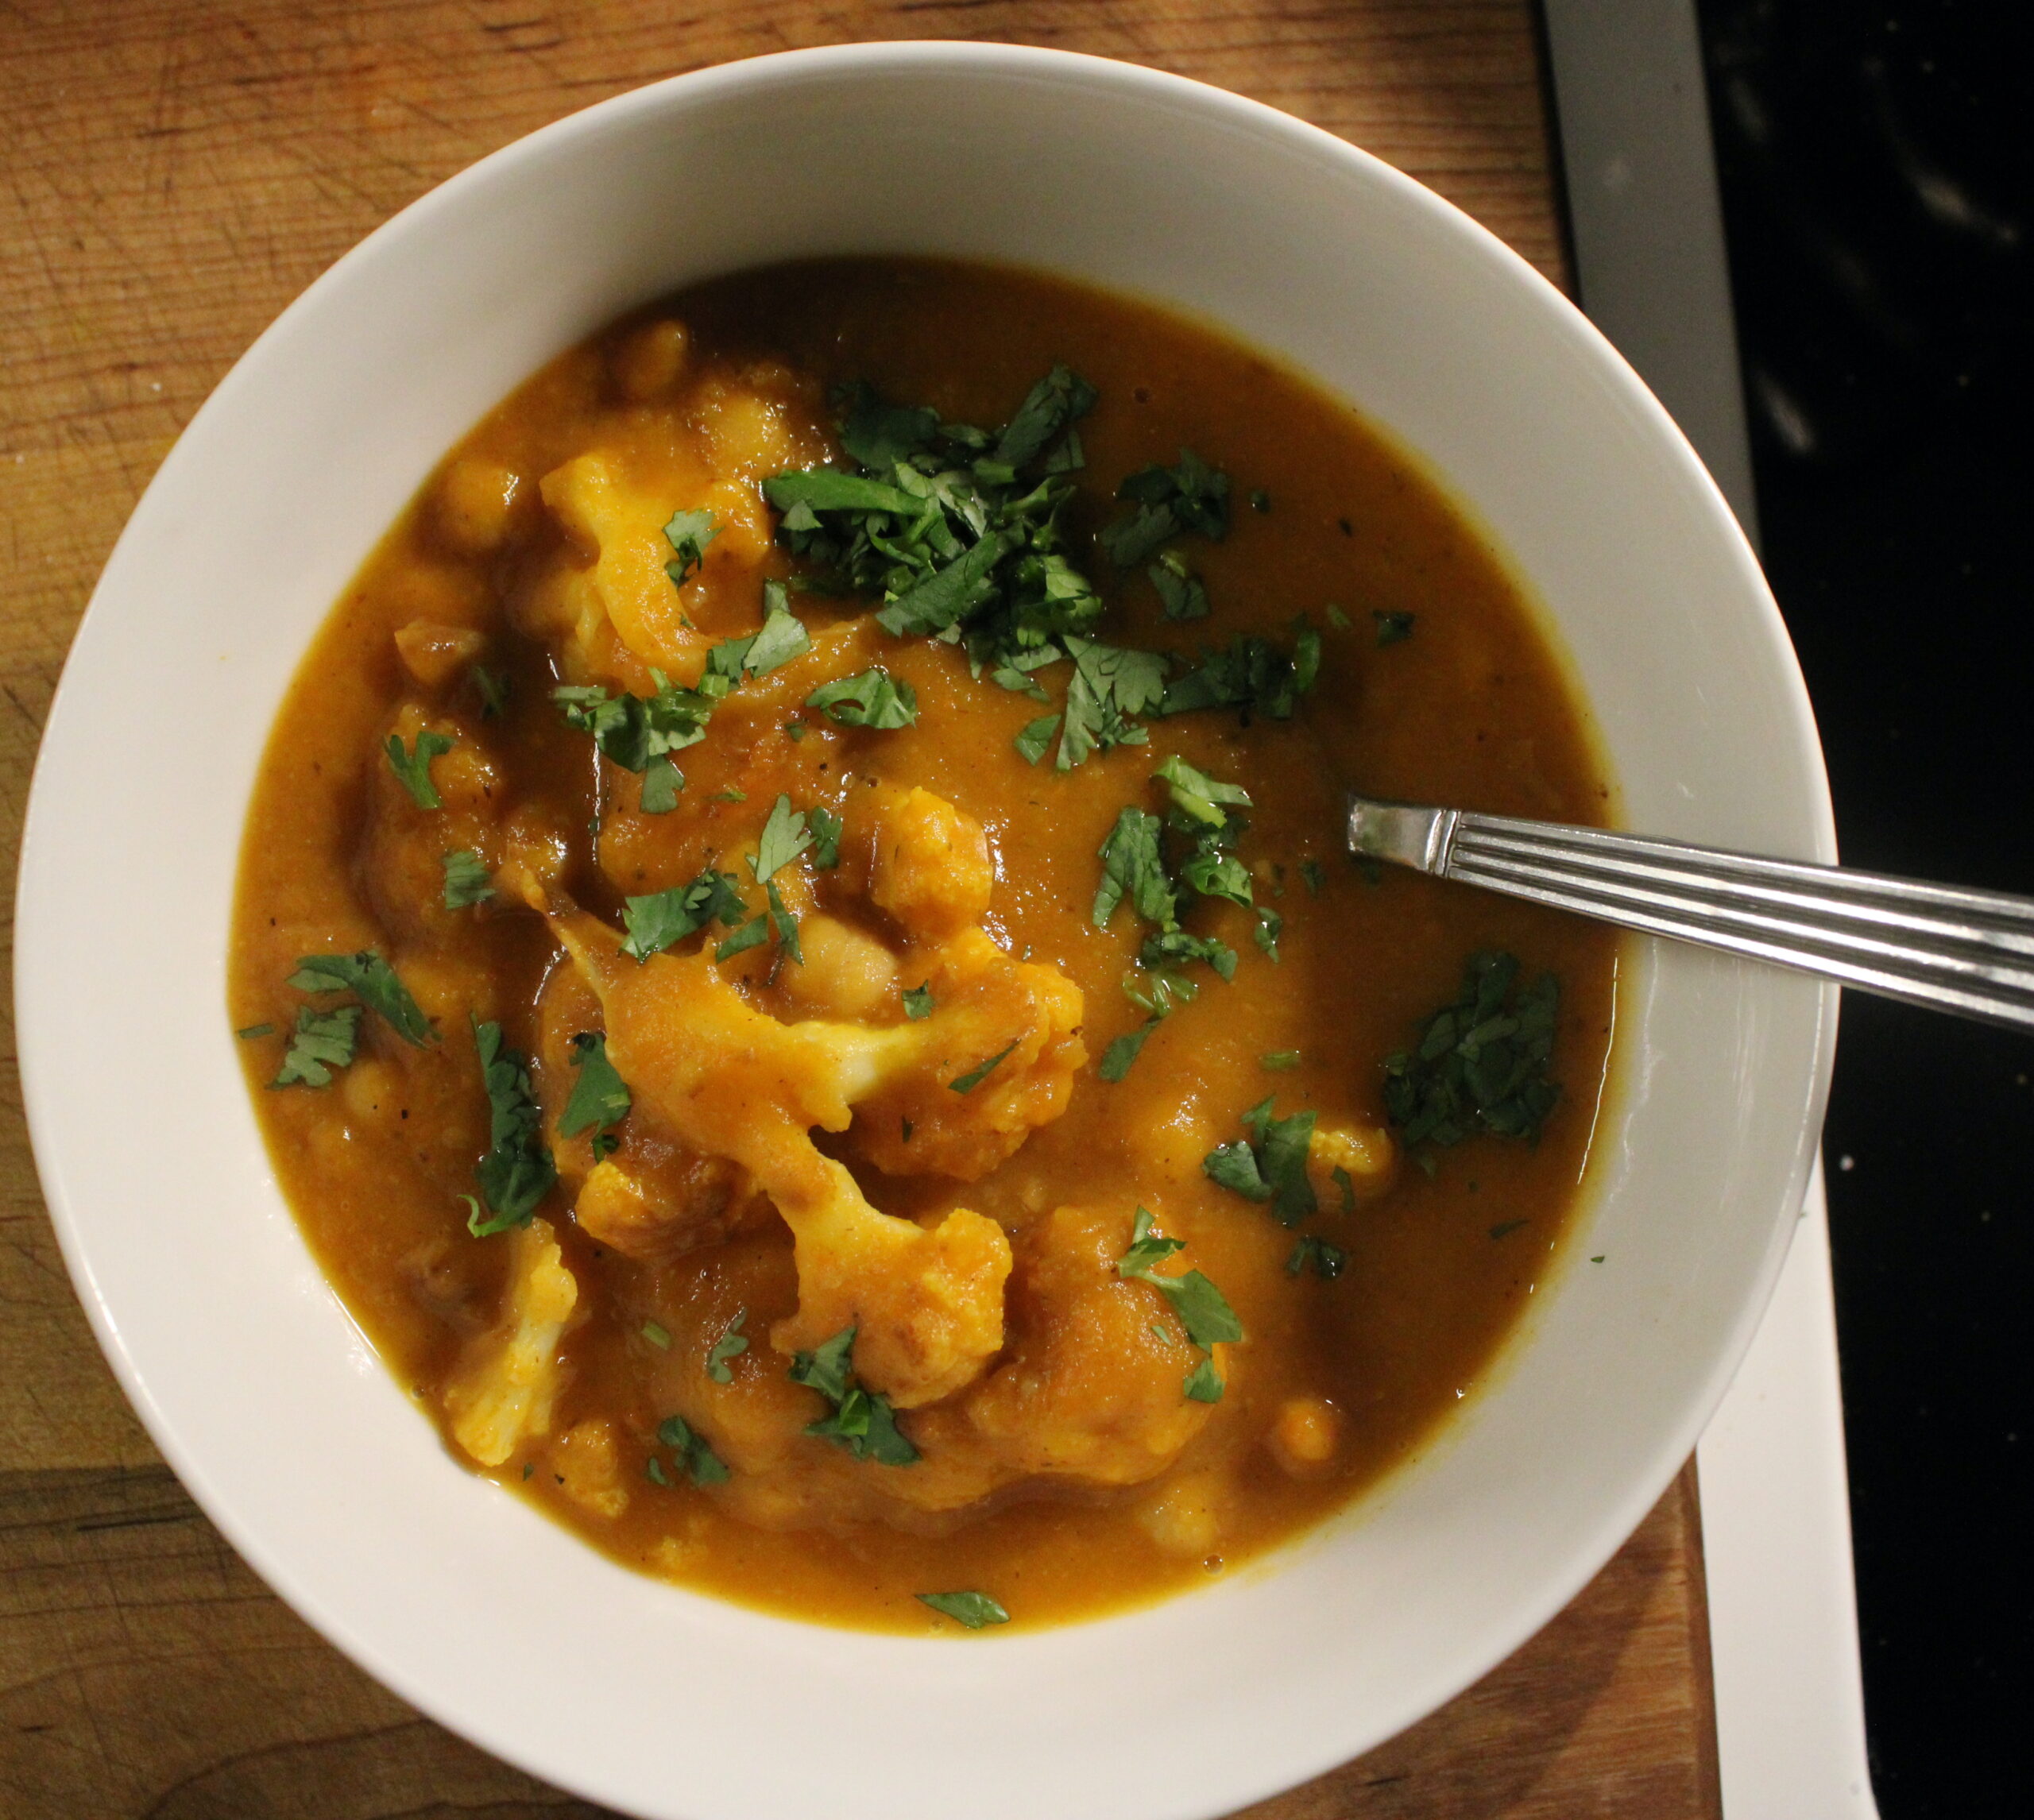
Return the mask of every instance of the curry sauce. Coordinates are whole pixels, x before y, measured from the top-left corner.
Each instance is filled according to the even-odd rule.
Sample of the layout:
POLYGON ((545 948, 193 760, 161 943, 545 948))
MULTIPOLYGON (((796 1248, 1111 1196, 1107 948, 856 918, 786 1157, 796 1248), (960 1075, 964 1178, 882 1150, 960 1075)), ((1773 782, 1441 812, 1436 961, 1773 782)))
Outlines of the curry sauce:
MULTIPOLYGON (((919 1595, 979 1591, 1023 1625, 1082 1618, 1205 1582, 1322 1518, 1416 1455, 1483 1376, 1553 1262, 1580 1192, 1611 1046, 1616 939, 1577 921, 1411 875, 1366 872, 1339 845, 1344 790, 1600 824, 1611 799, 1581 708, 1527 603, 1474 525, 1356 410, 1202 325, 1038 275, 932 261, 810 263, 724 279, 632 315, 535 375, 454 449, 336 605, 284 700, 252 801, 236 909, 229 1005, 280 1182, 343 1300, 457 1455, 631 1567, 801 1618, 890 1630, 953 1630, 919 1595), (1007 502, 1049 616, 1079 582, 1102 606, 1031 669, 967 631, 890 630, 868 588, 844 587, 846 508, 799 512, 786 474, 870 475, 874 445, 938 450, 899 478, 938 495, 935 469, 1007 502), (1490 951, 1560 983, 1551 1070, 1561 1092, 1533 1135, 1411 1143, 1386 1115, 1385 1068, 1490 951), (1171 713, 1109 678, 1209 677, 1247 641, 1287 690, 1171 713), (408 1036, 360 972, 304 976, 304 956, 381 956, 422 1020, 408 1036), (1065 373, 1049 449, 1003 431, 1042 375, 1065 373), (1138 867, 1098 857, 1127 825, 1151 846, 1138 867), (301 1018, 338 1018, 322 1065, 301 1018)), ((864 580, 911 516, 898 507, 860 547, 864 580)))

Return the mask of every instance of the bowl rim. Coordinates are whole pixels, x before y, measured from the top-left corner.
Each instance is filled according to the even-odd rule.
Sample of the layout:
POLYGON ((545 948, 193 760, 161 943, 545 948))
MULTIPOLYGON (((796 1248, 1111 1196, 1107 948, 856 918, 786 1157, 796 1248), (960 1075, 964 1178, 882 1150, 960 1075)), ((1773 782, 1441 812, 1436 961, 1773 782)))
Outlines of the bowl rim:
MULTIPOLYGON (((612 1802, 582 1768, 486 1721, 385 1656, 239 1516, 144 1380, 98 1280, 54 1157, 64 1113, 48 1090, 38 1059, 43 1017, 32 962, 58 909, 39 863, 56 790, 46 771, 55 734, 79 713, 72 660, 102 618, 101 597, 150 493, 196 456, 199 429, 230 411, 264 350, 392 241, 430 230, 437 217, 502 173, 645 115, 740 94, 848 77, 957 69, 976 75, 1044 77, 1192 110, 1352 170, 1480 243, 1533 293, 1542 316, 1589 353, 1625 410, 1640 419, 1731 540, 1750 580, 1773 674, 1792 708, 1786 730, 1811 786, 1812 858, 1833 861, 1837 850, 1827 775, 1800 663, 1747 538, 1688 441, 1631 368, 1572 303, 1523 257, 1457 206, 1350 141, 1261 102, 1184 76, 1091 54, 987 41, 905 41, 820 46, 763 55, 683 73, 608 98, 502 145, 410 203, 342 254, 287 306, 238 358, 194 416, 137 500, 80 618, 45 724, 25 813, 17 876, 16 1005, 23 1100, 33 1148, 61 1253, 101 1349, 149 1436, 199 1507, 271 1589, 358 1665, 417 1708, 499 1756, 558 1785, 612 1802)), ((1783 1264, 1796 1219, 1777 1215, 1752 1293, 1742 1302, 1700 1392, 1655 1446, 1648 1470, 1633 1472, 1629 1493, 1600 1513, 1595 1527, 1602 1547, 1579 1551, 1570 1574, 1551 1578, 1506 1629, 1515 1633, 1464 1667, 1441 1702, 1478 1680, 1561 1610, 1615 1552, 1682 1467, 1747 1350, 1783 1264)), ((1833 1059, 1839 990, 1829 984, 1819 992, 1808 1109, 1787 1170, 1787 1208, 1800 1203, 1818 1149, 1833 1059)), ((1346 1752, 1331 1747, 1311 1764, 1286 1761, 1221 1791, 1225 1804, 1263 1798, 1344 1761, 1346 1752)), ((1406 1724, 1438 1703, 1426 1699, 1406 1724)))

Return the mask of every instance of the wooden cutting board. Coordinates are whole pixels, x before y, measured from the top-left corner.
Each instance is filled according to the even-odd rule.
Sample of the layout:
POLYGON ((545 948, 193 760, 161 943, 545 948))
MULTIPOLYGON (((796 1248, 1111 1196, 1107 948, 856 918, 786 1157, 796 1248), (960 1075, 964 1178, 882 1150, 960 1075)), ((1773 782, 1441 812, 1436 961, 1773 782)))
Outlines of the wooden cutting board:
MULTIPOLYGON (((1053 45, 1126 58, 1222 85, 1297 114, 1367 147, 1455 200, 1559 281, 1563 248, 1530 0, 13 0, 0 19, 0 829, 12 855, 41 724, 79 612, 122 523, 181 427, 246 345, 310 279, 384 218, 478 156, 562 114, 656 77, 786 48, 858 39, 965 37, 1053 45)), ((9 993, 0 1068, 0 1820, 369 1820, 369 1816, 596 1814, 599 1810, 496 1762, 423 1718, 341 1658, 264 1589, 193 1506, 127 1410, 69 1289, 39 1192, 21 1119, 9 993)), ((1255 1820, 1713 1820, 1719 1810, 1692 1466, 1617 1558, 1560 1618, 1475 1688, 1390 1745, 1253 1811, 1255 1820)), ((118 1142, 121 1074, 152 1062, 143 1017, 136 1051, 108 1031, 107 1141, 118 1142)), ((108 887, 145 892, 108 854, 108 887)))

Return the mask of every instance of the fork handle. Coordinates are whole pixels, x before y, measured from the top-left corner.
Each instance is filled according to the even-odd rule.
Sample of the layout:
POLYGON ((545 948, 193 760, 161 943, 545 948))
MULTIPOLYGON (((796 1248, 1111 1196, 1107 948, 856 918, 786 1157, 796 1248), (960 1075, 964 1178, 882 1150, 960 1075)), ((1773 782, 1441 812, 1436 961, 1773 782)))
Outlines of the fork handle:
POLYGON ((1592 829, 1442 809, 1377 802, 1351 797, 1346 834, 1350 851, 1637 929, 1820 976, 1882 995, 2025 1030, 2034 1030, 2034 899, 1998 892, 1947 887, 1816 864, 1781 860, 1592 829))

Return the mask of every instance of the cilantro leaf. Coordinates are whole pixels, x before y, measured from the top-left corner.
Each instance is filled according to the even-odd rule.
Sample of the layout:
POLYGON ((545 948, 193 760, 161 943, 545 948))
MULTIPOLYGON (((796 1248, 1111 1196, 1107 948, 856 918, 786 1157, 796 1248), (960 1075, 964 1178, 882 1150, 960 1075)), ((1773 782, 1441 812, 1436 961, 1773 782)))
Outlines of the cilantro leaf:
POLYGON ((591 734, 599 751, 613 763, 634 773, 644 774, 653 761, 702 740, 713 709, 730 686, 725 677, 706 672, 698 690, 687 690, 670 683, 660 670, 651 670, 656 692, 648 697, 625 693, 616 697, 601 686, 561 686, 551 693, 568 725, 591 734))
POLYGON ((625 935, 621 951, 641 962, 706 926, 716 918, 731 927, 748 914, 736 875, 709 868, 686 885, 625 899, 623 918, 625 935))
POLYGON ((304 992, 351 991, 408 1043, 420 1047, 436 1038, 429 1022, 403 982, 377 950, 369 949, 349 955, 301 956, 287 983, 304 992))
POLYGON ((1019 1046, 1021 1038, 1016 1039, 969 1071, 947 1083, 951 1091, 961 1095, 968 1094, 982 1084, 1000 1064, 1019 1046))
POLYGON ((802 964, 802 954, 799 934, 799 918, 787 909, 777 886, 773 879, 764 885, 768 906, 768 921, 783 955, 795 964, 802 964))
POLYGON ((942 633, 995 598, 998 589, 993 573, 1000 563, 1018 547, 1018 539, 1012 534, 993 531, 901 593, 876 616, 879 624, 895 635, 942 633))
POLYGON ((1535 1142, 1561 1090, 1548 1076, 1557 1026, 1560 987, 1553 976, 1545 973, 1529 987, 1515 987, 1520 963, 1510 953, 1483 950, 1469 956, 1459 997, 1423 1022, 1416 1047, 1386 1059, 1384 1096, 1386 1115, 1402 1130, 1407 1148, 1426 1142, 1448 1147, 1483 1131, 1535 1142))
POLYGON ((676 808, 678 794, 685 786, 684 775, 667 756, 652 757, 644 771, 640 804, 644 814, 666 814, 676 808))
POLYGON ((1183 1381, 1183 1394, 1188 1400, 1211 1404, 1220 1401, 1225 1386, 1216 1369, 1211 1355, 1202 1358, 1183 1381))
POLYGON ((895 730, 915 725, 917 713, 915 691, 909 682, 894 679, 882 667, 875 667, 857 675, 824 683, 806 699, 805 706, 822 709, 836 724, 880 730, 895 730))
POLYGON ((400 735, 390 733, 384 747, 392 771, 418 809, 433 811, 442 807, 442 800, 431 778, 429 768, 431 759, 451 751, 457 743, 455 737, 426 728, 417 732, 412 749, 406 749, 400 735))
POLYGON ((1317 1211, 1319 1204, 1306 1169, 1309 1148, 1317 1120, 1316 1112, 1306 1110, 1281 1120, 1272 1117, 1272 1101, 1268 1099, 1245 1115, 1243 1123, 1255 1134, 1252 1142, 1235 1142, 1220 1146, 1203 1159, 1203 1171, 1212 1180, 1255 1203, 1269 1203, 1274 1216, 1287 1227, 1295 1226, 1317 1211))
POLYGON ((741 1331, 748 1313, 745 1308, 740 1309, 707 1352, 706 1367, 707 1374, 713 1381, 725 1384, 733 1381, 733 1372, 729 1362, 748 1351, 750 1343, 741 1331))
POLYGON ((280 1068, 269 1085, 276 1089, 301 1084, 317 1089, 330 1084, 333 1070, 349 1066, 354 1056, 362 1007, 348 1004, 323 1013, 307 1005, 300 1007, 280 1068))
POLYGON ((973 1590, 943 1593, 921 1594, 913 1595, 921 1602, 971 1630, 1009 1622, 1009 1613, 999 1602, 987 1594, 973 1590))
POLYGON ((1301 1060, 1301 1051, 1293 1049, 1263 1053, 1259 1058, 1260 1067, 1268 1072, 1289 1072, 1298 1067, 1301 1060))
POLYGON ((933 447, 939 427, 938 412, 925 407, 908 408, 888 404, 864 381, 856 381, 841 388, 836 401, 846 408, 838 431, 842 450, 865 469, 884 472, 933 447))
POLYGON ((1231 810, 1251 808, 1251 798, 1243 787, 1215 779, 1175 755, 1168 757, 1152 775, 1154 781, 1165 782, 1173 807, 1188 824, 1225 831, 1232 823, 1231 810))
POLYGON ((1069 634, 1061 641, 1074 661, 1074 673, 1069 686, 1056 768, 1064 771, 1080 763, 1093 752, 1122 744, 1146 743, 1149 733, 1135 719, 1156 709, 1165 697, 1166 659, 1159 653, 1117 647, 1069 634))
POLYGON ((1091 411, 1099 395, 1090 384, 1062 364, 1056 364, 1049 373, 1034 386, 997 440, 993 459, 1015 471, 1031 465, 1069 425, 1091 411))
POLYGON ((903 1005, 907 1019, 918 1021, 930 1016, 934 1008, 934 1000, 928 980, 918 987, 903 989, 902 995, 903 1005))
POLYGON ((441 857, 443 872, 443 900, 445 909, 453 910, 479 904, 497 895, 486 866, 472 849, 447 850, 441 857))
POLYGON ((810 651, 811 640, 805 624, 787 606, 787 593, 781 582, 769 581, 764 586, 765 615, 762 626, 756 633, 721 641, 708 654, 707 672, 737 687, 746 678, 764 675, 810 651))
POLYGON ((1143 1281, 1159 1291, 1166 1299, 1193 1343, 1205 1349, 1218 1343, 1239 1343, 1245 1336, 1241 1323, 1216 1286, 1203 1273, 1193 1269, 1177 1276, 1158 1273, 1156 1264, 1185 1246, 1182 1240, 1154 1236, 1152 1215, 1141 1207, 1136 1211, 1131 1248, 1117 1263, 1117 1276, 1125 1281, 1143 1281))
POLYGON ((1120 1083, 1138 1057, 1150 1034, 1163 1019, 1164 1014, 1154 1014, 1138 1027, 1115 1038, 1108 1046, 1097 1068, 1098 1076, 1106 1083, 1120 1083))
POLYGON ((1417 615, 1409 612, 1389 612, 1373 609, 1372 616, 1376 624, 1375 643, 1380 648, 1411 637, 1417 615))
POLYGON ((1175 551, 1166 551, 1147 569, 1147 575, 1158 593, 1164 616, 1170 621, 1184 622, 1207 617, 1211 610, 1205 585, 1175 551))
POLYGON ((713 1451, 708 1440, 680 1416, 673 1416, 661 1423, 657 1432, 658 1442, 672 1451, 694 1484, 702 1486, 725 1483, 730 1476, 729 1469, 713 1451))
POLYGON ((919 1454, 898 1426, 887 1397, 865 1391, 853 1376, 852 1356, 857 1327, 851 1326, 811 1352, 798 1352, 787 1374, 792 1381, 814 1389, 837 1406, 833 1415, 806 1426, 806 1433, 836 1441, 858 1460, 867 1459, 897 1467, 917 1462, 919 1454))
POLYGON ((244 1041, 267 1037, 275 1034, 275 1025, 265 1022, 237 1029, 234 1032, 235 1038, 244 1041))
POLYGON ((1098 852, 1104 871, 1091 910, 1091 921, 1096 928, 1106 928, 1117 906, 1127 896, 1138 915, 1167 929, 1176 925, 1177 900, 1164 862, 1160 841, 1162 824, 1158 817, 1132 806, 1125 807, 1098 852))
POLYGON ((500 1024, 473 1020, 472 1026, 490 1108, 490 1146, 474 1171, 491 1219, 469 1219, 469 1228, 475 1236, 485 1236, 527 1224, 556 1181, 556 1170, 550 1153, 540 1140, 541 1112, 532 1092, 524 1057, 506 1045, 500 1024))
POLYGON ((1318 677, 1321 635, 1301 619, 1290 653, 1262 637, 1239 635, 1228 647, 1203 654, 1201 663, 1169 683, 1158 712, 1164 717, 1211 708, 1234 707, 1246 718, 1290 719, 1298 702, 1318 677))
POLYGON ((571 1138, 592 1126, 595 1130, 594 1146, 596 1157, 608 1153, 601 1149, 604 1140, 610 1150, 615 1146, 605 1134, 627 1117, 632 1103, 629 1089, 607 1057, 604 1033, 582 1033, 571 1038, 572 1062, 577 1072, 573 1089, 559 1123, 559 1135, 571 1138))
POLYGON ((714 959, 717 963, 724 962, 764 943, 770 938, 771 917, 766 913, 756 916, 723 939, 714 949, 714 959))
POLYGON ((1102 546, 1119 568, 1131 569, 1181 531, 1193 530, 1216 542, 1225 538, 1228 528, 1228 477, 1182 447, 1179 465, 1171 469, 1154 464, 1130 475, 1119 487, 1117 497, 1133 504, 1133 512, 1106 527, 1100 535, 1102 546))
POLYGON ((718 535, 719 527, 709 510, 677 511, 663 527, 663 535, 675 556, 667 566, 667 572, 675 586, 680 586, 702 566, 705 549, 718 535))
POLYGON ((788 515, 801 506, 810 515, 822 512, 874 512, 908 520, 922 516, 932 502, 904 492, 896 487, 833 469, 822 468, 779 473, 765 480, 763 490, 770 505, 788 515))
POLYGON ((1257 945, 1274 963, 1279 961, 1278 944, 1283 926, 1283 918, 1279 914, 1266 906, 1257 906, 1253 936, 1257 945))
POLYGON ((508 697, 508 678, 506 671, 494 671, 476 663, 470 673, 476 690, 481 698, 482 720, 501 718, 505 712, 508 697))
POLYGON ((766 883, 813 844, 804 813, 793 810, 787 794, 779 795, 759 838, 758 850, 749 862, 757 883, 766 883))
POLYGON ((1224 981, 1232 980, 1239 962, 1235 950, 1217 937, 1196 936, 1179 929, 1156 931, 1146 937, 1139 953, 1139 965, 1154 972, 1198 960, 1206 962, 1224 981))
POLYGON ((814 842, 811 852, 811 864, 816 870, 832 869, 838 865, 840 843, 844 828, 844 820, 823 806, 814 806, 806 814, 814 842))
POLYGON ((1297 1277, 1309 1269, 1321 1279, 1330 1281, 1340 1277, 1347 1264, 1347 1251, 1312 1234, 1300 1236, 1286 1263, 1286 1275, 1297 1277))
POLYGON ((1310 896, 1319 896, 1326 887, 1326 877, 1323 869, 1317 862, 1309 859, 1301 862, 1299 870, 1310 896))
POLYGON ((1035 766, 1044 755, 1061 724, 1062 716, 1054 713, 1041 717, 1027 725, 1015 737, 1015 744, 1018 751, 1029 763, 1035 766))
POLYGON ((1203 845, 1182 861, 1180 875, 1182 882, 1201 895, 1223 898, 1247 908, 1253 906, 1253 888, 1249 871, 1234 855, 1212 850, 1203 845))

